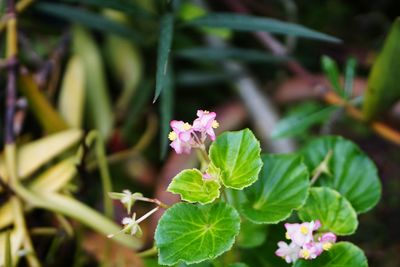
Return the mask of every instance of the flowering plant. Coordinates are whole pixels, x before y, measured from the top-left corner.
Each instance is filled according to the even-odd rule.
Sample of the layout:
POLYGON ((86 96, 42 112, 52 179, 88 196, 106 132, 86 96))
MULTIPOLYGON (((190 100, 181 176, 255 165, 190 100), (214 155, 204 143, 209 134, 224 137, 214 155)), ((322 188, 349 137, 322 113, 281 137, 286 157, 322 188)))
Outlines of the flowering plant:
POLYGON ((291 264, 296 267, 309 266, 368 266, 365 256, 360 248, 349 242, 335 242, 342 236, 353 234, 358 226, 357 214, 363 213, 374 207, 380 198, 380 184, 374 164, 355 144, 340 137, 330 136, 317 139, 298 152, 290 154, 261 154, 260 144, 250 129, 233 132, 225 132, 217 137, 214 131, 219 125, 215 112, 199 110, 192 124, 175 120, 170 123, 172 130, 169 135, 170 145, 177 154, 187 154, 197 150, 199 161, 199 168, 184 170, 174 176, 166 191, 180 195, 182 202, 169 206, 157 200, 144 197, 139 193, 124 192, 109 194, 112 198, 121 200, 130 215, 134 201, 145 201, 154 203, 158 206, 136 220, 136 213, 123 219, 121 232, 134 235, 141 235, 139 223, 161 208, 166 209, 158 224, 155 234, 155 250, 158 254, 158 265, 192 264, 208 262, 217 266, 280 266, 291 264), (222 254, 232 249, 240 251, 238 258, 231 258, 222 254), (264 255, 261 260, 249 251, 264 255), (281 241, 285 236, 289 243, 281 241), (239 259, 243 263, 234 263, 239 259), (286 234, 281 232, 285 228, 286 234))

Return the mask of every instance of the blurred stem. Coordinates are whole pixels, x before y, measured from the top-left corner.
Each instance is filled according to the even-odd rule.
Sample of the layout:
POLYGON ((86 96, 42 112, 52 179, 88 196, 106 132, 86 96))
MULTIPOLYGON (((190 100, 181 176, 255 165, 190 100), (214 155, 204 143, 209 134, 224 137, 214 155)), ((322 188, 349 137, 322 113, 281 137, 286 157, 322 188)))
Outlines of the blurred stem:
POLYGON ((158 251, 157 252, 157 247, 155 246, 151 248, 143 251, 137 254, 139 257, 143 258, 147 257, 151 257, 157 255, 158 251))
MULTIPOLYGON (((16 106, 16 85, 18 60, 17 55, 18 51, 17 28, 17 23, 15 5, 14 0, 7 0, 7 11, 6 15, 8 19, 6 25, 7 29, 6 46, 6 56, 8 72, 7 79, 5 123, 5 157, 6 169, 9 179, 9 183, 12 188, 14 184, 18 183, 16 159, 16 151, 14 131, 14 118, 16 106)), ((12 205, 15 228, 19 228, 23 231, 24 241, 24 248, 30 252, 26 255, 28 263, 31 267, 41 267, 40 263, 37 258, 26 225, 24 214, 24 210, 20 199, 16 196, 12 196, 10 200, 12 205)))
MULTIPOLYGON (((18 2, 15 6, 15 13, 20 13, 22 12, 31 5, 34 1, 35 0, 20 0, 22 1, 18 1, 18 2)), ((7 14, 0 18, 0 33, 2 32, 11 18, 7 14)))

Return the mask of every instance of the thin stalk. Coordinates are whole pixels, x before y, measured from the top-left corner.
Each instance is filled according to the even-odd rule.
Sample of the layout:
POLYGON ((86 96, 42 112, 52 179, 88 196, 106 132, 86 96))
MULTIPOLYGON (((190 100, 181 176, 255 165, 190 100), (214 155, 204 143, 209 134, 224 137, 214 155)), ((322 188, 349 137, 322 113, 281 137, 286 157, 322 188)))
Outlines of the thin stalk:
POLYGON ((157 255, 158 252, 157 247, 156 248, 155 246, 151 248, 143 251, 137 254, 139 257, 143 258, 147 257, 151 257, 157 255))

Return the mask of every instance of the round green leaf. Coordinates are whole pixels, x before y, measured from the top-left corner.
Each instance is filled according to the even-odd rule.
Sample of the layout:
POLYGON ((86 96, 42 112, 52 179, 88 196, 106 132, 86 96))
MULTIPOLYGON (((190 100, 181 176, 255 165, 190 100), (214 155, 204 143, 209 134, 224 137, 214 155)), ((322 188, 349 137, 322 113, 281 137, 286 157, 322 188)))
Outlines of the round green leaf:
POLYGON ((239 210, 248 219, 256 223, 277 223, 287 218, 291 214, 292 210, 300 208, 305 202, 307 197, 309 185, 309 175, 306 166, 303 164, 300 156, 291 154, 283 155, 262 155, 263 167, 257 182, 250 187, 244 190, 247 199, 241 203, 239 210))
POLYGON ((262 166, 262 162, 260 158, 260 151, 261 151, 259 142, 254 135, 249 129, 233 132, 226 132, 218 137, 213 143, 210 148, 210 159, 215 166, 221 169, 221 182, 227 187, 238 189, 242 189, 254 183, 257 179, 262 166))
POLYGON ((310 193, 305 205, 299 210, 299 216, 303 221, 320 220, 322 225, 321 230, 333 232, 338 235, 350 235, 356 231, 358 224, 357 215, 349 201, 335 190, 325 187, 321 187, 319 188, 311 188, 310 193))
POLYGON ((335 244, 334 244, 330 250, 324 252, 318 257, 314 260, 298 260, 292 267, 368 267, 368 263, 366 258, 362 250, 353 244, 348 242, 340 242, 335 244))
POLYGON ((202 204, 210 203, 219 197, 220 191, 219 193, 220 186, 219 182, 213 179, 211 180, 207 180, 203 179, 202 173, 196 169, 187 170, 181 172, 173 178, 173 179, 167 190, 168 191, 177 194, 181 195, 182 200, 190 202, 198 202, 202 204))
POLYGON ((327 186, 335 189, 347 198, 355 209, 357 213, 362 213, 367 211, 376 205, 380 198, 381 194, 381 186, 375 165, 364 152, 363 152, 353 143, 340 137, 332 136, 328 136, 317 139, 311 142, 303 151, 305 163, 312 172, 324 159, 331 149, 333 157, 329 160, 328 165, 331 175, 322 174, 317 181, 317 185, 327 186))
POLYGON ((161 218, 157 227, 155 235, 155 241, 159 251, 159 263, 163 265, 173 265, 181 261, 187 264, 197 263, 209 259, 213 259, 230 249, 234 242, 235 236, 239 233, 240 227, 240 219, 239 215, 235 209, 229 205, 223 202, 219 202, 202 206, 184 203, 180 203, 173 206, 166 211, 161 218))
POLYGON ((244 220, 241 225, 241 229, 239 235, 237 239, 237 243, 239 247, 244 248, 250 248, 257 247, 263 244, 268 234, 267 225, 258 224, 252 223, 252 222, 248 220, 244 220))

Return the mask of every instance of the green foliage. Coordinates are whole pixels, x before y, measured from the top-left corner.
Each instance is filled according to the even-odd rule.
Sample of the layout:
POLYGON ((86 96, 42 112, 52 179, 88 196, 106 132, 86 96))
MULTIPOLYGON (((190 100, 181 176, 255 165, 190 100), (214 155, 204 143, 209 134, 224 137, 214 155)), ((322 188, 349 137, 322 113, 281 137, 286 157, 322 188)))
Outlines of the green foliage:
POLYGON ((90 12, 77 8, 62 4, 46 3, 38 3, 36 6, 39 10, 66 20, 71 21, 69 22, 80 24, 84 26, 108 33, 111 33, 119 35, 122 37, 130 39, 136 42, 142 43, 143 38, 135 31, 132 29, 111 19, 105 17, 99 14, 90 12))
POLYGON ((209 180, 203 179, 202 173, 196 169, 192 169, 190 170, 185 170, 180 173, 174 177, 167 190, 168 191, 173 193, 180 194, 182 199, 189 202, 198 202, 202 204, 212 203, 215 199, 219 197, 220 191, 219 193, 220 185, 218 180, 212 179, 209 180))
POLYGON ((268 226, 261 224, 256 224, 248 220, 243 220, 241 224, 241 228, 240 233, 237 239, 237 245, 242 248, 248 248, 246 249, 257 247, 263 244, 266 239, 268 235, 268 226))
POLYGON ((260 50, 249 49, 235 48, 220 48, 198 47, 192 47, 190 48, 182 49, 175 51, 175 55, 182 58, 197 60, 208 60, 223 61, 228 59, 239 60, 249 62, 274 62, 274 63, 286 61, 289 59, 287 57, 279 56, 272 55, 260 50))
POLYGON ((299 25, 274 19, 258 17, 254 16, 237 14, 227 13, 210 13, 210 14, 188 21, 187 24, 193 26, 203 26, 221 28, 227 28, 240 31, 263 31, 280 34, 289 35, 318 40, 330 42, 340 42, 340 40, 336 38, 323 33, 318 32, 299 25))
POLYGON ((159 263, 165 265, 173 265, 181 261, 187 264, 198 263, 207 259, 213 259, 231 248, 234 242, 235 236, 239 233, 240 225, 240 218, 236 210, 226 203, 221 202, 211 204, 198 206, 190 204, 180 203, 175 205, 167 210, 161 218, 157 227, 155 235, 156 246, 159 250, 159 263))
POLYGON ((173 38, 174 26, 174 15, 171 13, 167 13, 162 16, 160 23, 160 27, 159 40, 157 54, 157 60, 156 83, 156 88, 154 97, 153 102, 155 102, 161 93, 162 90, 166 87, 167 83, 167 77, 169 65, 169 57, 173 38))
POLYGON ((296 262, 293 267, 337 267, 341 266, 346 267, 368 267, 367 260, 362 250, 356 246, 348 242, 340 242, 332 246, 330 250, 325 252, 315 260, 300 260, 296 262))
POLYGON ((301 156, 289 155, 262 155, 263 166, 260 177, 256 183, 244 190, 246 196, 246 200, 240 204, 240 212, 248 219, 256 223, 277 223, 285 219, 291 214, 293 210, 301 207, 307 198, 309 185, 309 174, 306 167, 302 162, 301 156))
POLYGON ((233 132, 227 132, 221 135, 214 141, 210 147, 210 158, 213 164, 221 170, 221 182, 227 187, 235 189, 242 189, 254 183, 257 179, 262 166, 262 162, 260 158, 260 151, 261 151, 259 142, 254 135, 249 129, 245 129, 245 130, 233 132))
POLYGON ((400 18, 397 18, 394 22, 390 31, 385 41, 383 48, 373 66, 368 79, 368 84, 363 105, 363 113, 367 119, 371 119, 375 117, 380 113, 389 109, 400 97, 400 88, 398 84, 398 78, 400 74, 400 27, 400 18))
POLYGON ((312 141, 304 148, 302 152, 304 156, 305 162, 310 171, 314 171, 324 159, 330 150, 334 153, 328 163, 329 170, 332 175, 323 174, 318 179, 317 184, 323 186, 327 186, 336 190, 350 201, 357 213, 363 213, 373 208, 380 199, 381 191, 381 187, 374 163, 353 143, 340 137, 328 136, 316 139, 312 141))
POLYGON ((353 234, 356 230, 358 225, 357 214, 347 199, 334 190, 326 187, 310 188, 310 194, 305 205, 299 210, 299 216, 302 221, 320 220, 322 226, 321 231, 329 231, 339 235, 348 235, 353 234))
POLYGON ((327 56, 323 56, 321 60, 321 64, 324 71, 333 87, 334 90, 338 95, 343 96, 344 92, 340 84, 340 77, 339 70, 337 66, 336 62, 329 57, 327 56))
POLYGON ((338 109, 335 106, 324 108, 319 105, 312 103, 308 103, 298 107, 290 112, 290 114, 279 121, 279 122, 272 132, 272 138, 276 139, 297 136, 304 134, 307 130, 313 126, 323 122, 329 117, 331 113, 338 109))

